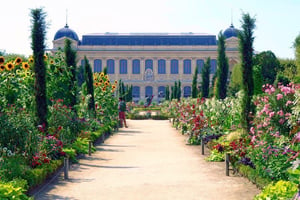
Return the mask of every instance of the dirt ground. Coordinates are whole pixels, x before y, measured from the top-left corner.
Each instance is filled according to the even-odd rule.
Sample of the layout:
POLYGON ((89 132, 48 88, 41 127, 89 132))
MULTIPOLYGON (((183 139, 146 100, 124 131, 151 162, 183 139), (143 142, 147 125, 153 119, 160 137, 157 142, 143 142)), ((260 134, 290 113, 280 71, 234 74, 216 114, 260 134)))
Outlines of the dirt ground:
POLYGON ((260 191, 245 178, 241 177, 225 175, 225 162, 215 163, 207 162, 203 159, 208 155, 201 155, 201 146, 196 146, 186 145, 186 136, 182 135, 174 129, 168 121, 148 120, 128 120, 129 128, 123 128, 109 138, 102 144, 96 146, 97 151, 90 156, 86 155, 78 164, 72 165, 69 174, 69 180, 64 180, 63 174, 53 181, 36 191, 35 199, 42 200, 58 199, 69 200, 96 200, 100 199, 111 200, 185 200, 250 200, 260 191))

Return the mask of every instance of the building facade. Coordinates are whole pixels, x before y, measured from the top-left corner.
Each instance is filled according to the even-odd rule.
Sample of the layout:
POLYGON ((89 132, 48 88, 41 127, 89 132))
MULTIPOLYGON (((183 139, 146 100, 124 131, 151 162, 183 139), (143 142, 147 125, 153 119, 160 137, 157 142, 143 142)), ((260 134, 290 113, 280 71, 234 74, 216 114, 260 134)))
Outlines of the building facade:
MULTIPOLYGON (((165 96, 165 88, 168 86, 173 86, 175 81, 181 80, 182 97, 187 97, 191 96, 192 80, 196 66, 198 69, 198 82, 202 81, 200 73, 207 58, 211 57, 211 77, 216 73, 217 65, 217 40, 215 35, 188 33, 173 34, 169 33, 139 33, 121 34, 115 33, 93 34, 83 35, 80 41, 77 34, 67 26, 57 31, 53 41, 53 51, 63 47, 65 38, 70 39, 74 48, 77 52, 78 61, 78 65, 83 65, 84 55, 89 60, 94 72, 101 72, 105 66, 112 81, 121 79, 125 85, 133 85, 133 97, 134 101, 144 99, 148 96, 154 95, 154 100, 161 101, 165 96)), ((226 54, 228 58, 231 71, 234 64, 239 62, 237 31, 232 25, 223 32, 226 38, 226 54)))

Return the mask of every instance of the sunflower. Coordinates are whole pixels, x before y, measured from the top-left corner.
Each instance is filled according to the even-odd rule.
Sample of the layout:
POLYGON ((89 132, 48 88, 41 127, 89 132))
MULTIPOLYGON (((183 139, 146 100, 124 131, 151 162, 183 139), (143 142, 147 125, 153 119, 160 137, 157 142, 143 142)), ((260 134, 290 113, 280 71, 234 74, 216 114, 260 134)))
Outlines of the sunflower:
POLYGON ((98 82, 103 83, 103 80, 102 79, 98 82))
POLYGON ((0 64, 4 64, 5 60, 3 56, 0 56, 0 64))
POLYGON ((104 73, 102 71, 100 75, 102 77, 104 77, 104 73))
POLYGON ((30 57, 28 60, 29 63, 33 63, 34 61, 33 57, 30 57))
POLYGON ((105 78, 108 79, 109 78, 108 75, 105 75, 105 78))
POLYGON ((15 65, 18 65, 22 63, 22 58, 18 57, 17 57, 14 62, 15 65))
POLYGON ((116 80, 113 82, 116 84, 119 82, 116 80))
POLYGON ((0 71, 3 71, 5 69, 5 65, 1 64, 0 67, 0 71))
POLYGON ((103 87, 102 90, 104 93, 106 91, 106 87, 103 87))
POLYGON ((54 64, 54 60, 51 59, 50 62, 50 64, 54 64))
POLYGON ((10 70, 14 69, 14 64, 12 62, 8 62, 9 63, 6 63, 5 67, 8 71, 12 71, 10 70))
POLYGON ((30 66, 27 62, 23 62, 22 64, 22 68, 25 70, 27 70, 31 67, 30 66))
POLYGON ((112 88, 115 89, 117 87, 114 85, 112 85, 112 88))
POLYGON ((48 56, 47 55, 43 55, 44 60, 47 60, 48 58, 48 56))
POLYGON ((108 86, 109 84, 108 80, 107 82, 106 80, 105 85, 108 86))

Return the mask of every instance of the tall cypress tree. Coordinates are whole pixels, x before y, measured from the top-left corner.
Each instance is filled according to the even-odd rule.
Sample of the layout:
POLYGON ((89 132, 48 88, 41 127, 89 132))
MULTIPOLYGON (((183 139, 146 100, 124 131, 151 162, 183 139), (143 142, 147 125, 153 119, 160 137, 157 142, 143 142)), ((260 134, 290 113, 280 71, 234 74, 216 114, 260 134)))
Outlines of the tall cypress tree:
POLYGON ((229 68, 228 59, 225 52, 226 49, 225 44, 225 38, 221 31, 218 36, 218 57, 217 62, 218 66, 217 70, 216 91, 215 95, 217 99, 225 99, 227 95, 227 84, 228 72, 229 68))
POLYGON ((242 85, 244 93, 244 96, 242 100, 242 117, 241 122, 244 129, 249 131, 250 129, 250 124, 251 118, 249 114, 253 111, 253 107, 251 103, 251 100, 253 95, 254 89, 252 69, 253 67, 253 44, 254 40, 253 31, 255 27, 255 18, 251 18, 249 14, 247 13, 248 14, 243 13, 242 18, 242 29, 239 34, 238 36, 239 40, 239 47, 241 56, 242 66, 242 85))
POLYGON ((197 82, 198 74, 198 66, 197 68, 196 66, 195 71, 192 82, 192 98, 196 98, 198 94, 197 82))
POLYGON ((165 100, 169 100, 170 98, 170 90, 169 85, 167 85, 165 91, 165 100))
POLYGON ((68 98, 67 101, 74 111, 75 111, 74 107, 77 103, 77 77, 76 58, 76 51, 73 50, 71 46, 71 41, 68 39, 66 39, 65 42, 64 50, 65 56, 65 61, 67 66, 67 70, 70 70, 70 78, 68 86, 69 90, 70 91, 67 91, 68 94, 66 98, 68 98))
POLYGON ((93 77, 92 70, 88 60, 86 57, 87 56, 84 56, 85 70, 85 78, 87 93, 90 97, 88 104, 88 108, 91 114, 95 117, 95 105, 94 94, 93 77))
POLYGON ((46 66, 44 60, 45 39, 46 35, 46 24, 45 19, 46 15, 43 9, 31 9, 32 24, 32 28, 31 33, 32 43, 31 45, 33 52, 34 63, 35 81, 34 87, 35 91, 35 98, 37 117, 37 124, 43 126, 47 129, 48 124, 47 121, 47 110, 46 87, 46 66))
POLYGON ((176 95, 177 93, 176 97, 178 100, 179 101, 180 101, 181 95, 181 83, 179 79, 178 82, 177 91, 176 95))
POLYGON ((209 90, 210 68, 210 57, 208 57, 206 61, 202 70, 202 97, 207 98, 209 95, 209 90))

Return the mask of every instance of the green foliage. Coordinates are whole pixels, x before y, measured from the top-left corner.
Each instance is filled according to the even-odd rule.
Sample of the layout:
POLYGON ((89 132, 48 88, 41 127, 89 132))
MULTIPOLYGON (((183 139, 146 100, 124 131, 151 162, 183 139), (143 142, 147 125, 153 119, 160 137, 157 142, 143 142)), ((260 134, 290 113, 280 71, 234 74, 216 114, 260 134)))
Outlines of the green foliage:
POLYGON ((252 17, 248 14, 243 13, 241 22, 242 24, 242 29, 239 33, 238 38, 239 36, 239 47, 241 56, 242 66, 242 75, 243 79, 242 84, 244 92, 244 97, 242 101, 242 120, 241 122, 244 129, 249 130, 250 130, 250 123, 251 119, 249 115, 253 111, 253 107, 251 103, 252 96, 254 91, 253 74, 252 70, 253 66, 253 57, 254 51, 253 44, 254 40, 253 31, 255 27, 255 18, 250 18, 252 17))
POLYGON ((85 77, 86 87, 87 95, 91 95, 90 96, 88 104, 88 109, 92 117, 95 117, 95 105, 94 90, 93 79, 92 70, 88 60, 85 55, 84 59, 85 67, 85 77))
POLYGON ((170 88, 168 84, 166 87, 165 96, 165 100, 170 100, 170 88))
POLYGON ((232 73, 230 79, 229 88, 229 92, 231 96, 235 96, 235 94, 243 88, 241 88, 242 82, 242 71, 241 64, 237 64, 233 66, 232 73))
POLYGON ((26 161, 23 156, 18 155, 14 155, 16 156, 11 156, 7 157, 3 156, 0 157, 0 180, 5 181, 10 181, 17 177, 23 177, 25 171, 29 169, 28 168, 26 161))
POLYGON ((37 117, 37 125, 42 125, 46 127, 46 129, 48 125, 47 120, 47 116, 46 81, 46 68, 44 60, 45 39, 46 37, 46 26, 45 17, 46 15, 43 9, 31 9, 32 25, 31 35, 32 41, 32 46, 34 62, 35 82, 35 98, 37 117))
POLYGON ((253 66, 253 73, 254 89, 254 95, 257 95, 262 93, 263 92, 262 89, 263 84, 262 69, 260 65, 257 65, 253 66))
POLYGON ((270 184, 266 187, 265 187, 261 193, 254 197, 256 198, 253 199, 258 200, 275 199, 282 200, 291 199, 296 194, 298 190, 297 185, 291 182, 281 180, 274 184, 270 184))
POLYGON ((202 77, 202 94, 201 96, 205 98, 207 98, 209 95, 209 90, 210 74, 210 57, 208 57, 204 65, 204 68, 203 68, 201 73, 202 77))
POLYGON ((294 46, 295 50, 295 56, 296 62, 295 60, 297 67, 297 72, 294 79, 295 83, 300 83, 300 33, 295 39, 293 46, 294 46))
POLYGON ((215 95, 217 99, 225 99, 227 95, 227 83, 229 67, 228 59, 226 55, 225 36, 224 36, 221 31, 218 36, 218 58, 217 62, 218 66, 217 71, 217 75, 216 90, 215 95))
POLYGON ((176 95, 177 100, 180 101, 181 97, 181 82, 182 81, 178 80, 178 83, 176 95))
POLYGON ((9 182, 0 182, 0 199, 7 200, 11 199, 24 200, 32 200, 32 198, 28 197, 25 193, 26 191, 27 183, 25 180, 19 179, 15 179, 9 182))
MULTIPOLYGON (((76 153, 79 154, 88 154, 89 152, 89 139, 87 138, 79 138, 81 137, 77 138, 75 142, 72 144, 72 148, 75 149, 76 153)), ((92 151, 95 151, 95 149, 93 146, 92 151)))
POLYGON ((63 151, 64 152, 65 152, 67 157, 69 157, 70 161, 74 163, 77 163, 78 162, 76 157, 77 153, 76 155, 76 150, 70 147, 67 147, 62 149, 63 151))
POLYGON ((197 79, 198 77, 198 67, 196 67, 195 70, 193 77, 192 84, 192 98, 196 98, 198 95, 197 79))
POLYGON ((276 78, 277 72, 281 71, 282 69, 279 61, 276 57, 274 53, 271 51, 264 51, 254 56, 253 60, 253 64, 261 66, 261 73, 263 80, 263 84, 273 84, 276 78))
POLYGON ((281 59, 279 60, 281 67, 282 71, 279 73, 282 75, 295 83, 299 83, 300 83, 299 81, 297 82, 296 78, 297 76, 297 66, 295 60, 287 59, 281 59))
POLYGON ((224 161, 225 157, 224 153, 218 152, 218 150, 214 149, 210 152, 210 155, 204 159, 207 161, 218 162, 224 161))

